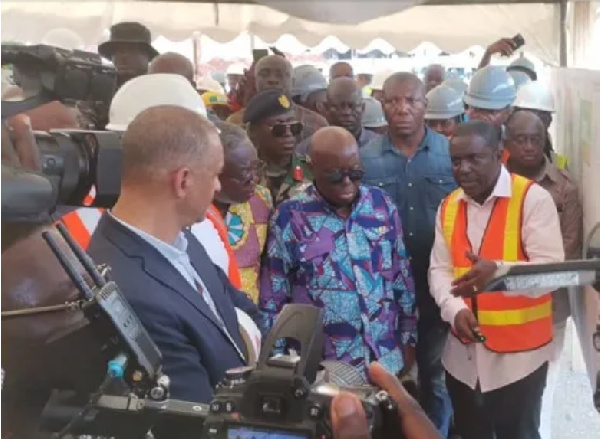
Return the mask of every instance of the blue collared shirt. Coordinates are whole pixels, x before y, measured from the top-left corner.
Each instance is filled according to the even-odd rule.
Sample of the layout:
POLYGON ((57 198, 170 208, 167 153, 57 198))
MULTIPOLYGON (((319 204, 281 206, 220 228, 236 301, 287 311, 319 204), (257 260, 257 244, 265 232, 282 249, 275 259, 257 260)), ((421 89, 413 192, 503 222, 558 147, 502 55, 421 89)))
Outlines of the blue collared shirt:
MULTIPOLYGON (((362 128, 361 132, 357 141, 359 148, 362 148, 367 145, 374 140, 383 136, 369 130, 362 128)), ((312 135, 298 144, 296 148, 296 153, 303 155, 307 155, 309 150, 312 139, 312 135)))
POLYGON ((430 254, 434 241, 435 219, 438 207, 443 199, 457 186, 452 174, 449 146, 447 138, 426 127, 426 133, 414 156, 409 158, 401 153, 394 145, 389 135, 379 137, 360 150, 362 163, 365 173, 364 183, 384 189, 396 204, 400 213, 406 246, 409 253, 417 290, 417 301, 420 295, 429 296, 427 281, 427 274, 430 254))
POLYGON ((184 234, 180 232, 172 244, 168 244, 136 227, 133 226, 121 220, 109 212, 109 215, 119 223, 137 235, 157 250, 182 276, 195 290, 201 288, 203 298, 211 310, 220 322, 222 321, 210 293, 205 286, 201 278, 193 266, 187 252, 188 243, 184 234))

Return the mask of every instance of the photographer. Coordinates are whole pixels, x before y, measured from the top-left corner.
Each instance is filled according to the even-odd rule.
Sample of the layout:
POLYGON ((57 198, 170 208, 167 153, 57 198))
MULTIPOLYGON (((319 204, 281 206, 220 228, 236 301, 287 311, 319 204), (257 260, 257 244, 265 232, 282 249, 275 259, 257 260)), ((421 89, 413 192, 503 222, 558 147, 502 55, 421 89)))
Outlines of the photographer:
MULTIPOLYGON (((420 406, 407 392, 397 378, 390 374, 378 363, 372 363, 369 369, 370 380, 374 385, 388 392, 398 407, 396 420, 388 419, 391 424, 395 424, 396 428, 384 424, 383 436, 387 439, 399 438, 399 428, 406 439, 438 439, 442 438, 420 406)), ((371 439, 366 416, 359 399, 355 395, 343 392, 332 400, 331 420, 334 439, 371 439)))
MULTIPOLYGON (((2 368, 5 373, 2 391, 2 437, 25 439, 49 437, 49 433, 44 436, 39 430, 39 416, 52 389, 60 386, 80 391, 85 394, 92 392, 97 387, 105 372, 105 366, 112 353, 104 352, 95 332, 80 310, 69 313, 53 313, 42 315, 20 316, 2 322, 2 368)), ((2 311, 57 305, 77 299, 78 292, 42 238, 42 232, 49 231, 63 251, 67 247, 59 234, 47 224, 18 224, 2 222, 2 311)), ((40 169, 39 155, 29 118, 23 114, 10 119, 7 125, 2 127, 2 164, 35 171, 40 169)), ((80 273, 83 268, 71 257, 71 261, 80 273)))

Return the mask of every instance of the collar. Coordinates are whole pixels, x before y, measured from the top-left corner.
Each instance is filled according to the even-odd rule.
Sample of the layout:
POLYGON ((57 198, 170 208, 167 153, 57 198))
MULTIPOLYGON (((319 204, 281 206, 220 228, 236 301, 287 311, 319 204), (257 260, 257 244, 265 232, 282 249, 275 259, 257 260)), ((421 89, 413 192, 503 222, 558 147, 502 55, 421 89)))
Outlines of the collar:
MULTIPOLYGON (((431 136, 432 131, 425 125, 425 134, 420 144, 419 145, 415 154, 424 149, 429 150, 431 146, 431 142, 432 134, 431 136)), ((395 151, 396 147, 393 142, 389 133, 384 137, 383 147, 383 151, 388 150, 395 151)), ((363 131, 364 133, 364 128, 363 131)))
POLYGON ((108 211, 109 216, 126 228, 140 237, 154 247, 167 258, 178 259, 187 254, 187 249, 188 243, 182 231, 179 233, 173 243, 169 244, 122 220, 112 214, 112 212, 108 211))
POLYGON ((545 161, 543 166, 539 174, 535 176, 534 180, 539 183, 540 182, 547 178, 553 182, 558 183, 561 179, 561 174, 559 169, 545 156, 545 161))
POLYGON ((359 147, 365 145, 377 134, 368 130, 363 127, 361 127, 361 131, 358 137, 357 141, 359 145, 359 147))
MULTIPOLYGON (((339 216, 337 213, 336 208, 327 201, 321 194, 316 187, 314 183, 308 187, 307 192, 318 202, 323 206, 325 212, 334 215, 339 216)), ((358 195, 355 201, 352 206, 350 216, 353 216, 357 209, 362 203, 368 193, 368 190, 362 183, 359 187, 358 195)))
MULTIPOLYGON (((491 199, 503 197, 506 198, 510 198, 512 194, 512 183, 510 174, 503 164, 501 168, 500 174, 493 190, 489 197, 485 200, 484 204, 488 203, 491 199)), ((475 201, 473 200, 460 189, 460 193, 457 197, 458 200, 463 200, 475 203, 475 201)))

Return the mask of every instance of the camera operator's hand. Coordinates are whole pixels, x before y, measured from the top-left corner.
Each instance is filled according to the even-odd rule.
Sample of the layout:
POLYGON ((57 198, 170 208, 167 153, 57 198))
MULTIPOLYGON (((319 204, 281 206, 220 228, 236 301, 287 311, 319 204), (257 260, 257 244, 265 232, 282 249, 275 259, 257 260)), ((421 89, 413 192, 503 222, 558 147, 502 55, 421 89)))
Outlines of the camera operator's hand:
POLYGON ((33 171, 40 171, 41 169, 39 154, 29 117, 25 115, 18 115, 8 119, 6 125, 2 124, 1 151, 1 159, 3 164, 7 164, 33 171))
MULTIPOLYGON (((397 417, 398 421, 395 426, 384 427, 383 436, 390 439, 398 437, 397 425, 401 425, 404 437, 408 439, 442 439, 440 435, 417 402, 408 394, 396 377, 390 374, 378 363, 373 363, 369 371, 371 382, 376 386, 387 392, 394 400, 398 407, 397 417)), ((331 407, 331 416, 334 439, 370 439, 366 416, 359 399, 354 394, 342 393, 333 399, 331 407)))
POLYGON ((58 101, 52 101, 52 102, 42 105, 26 112, 26 115, 31 119, 31 125, 35 131, 48 131, 52 129, 76 129, 80 128, 76 110, 67 107, 58 101))

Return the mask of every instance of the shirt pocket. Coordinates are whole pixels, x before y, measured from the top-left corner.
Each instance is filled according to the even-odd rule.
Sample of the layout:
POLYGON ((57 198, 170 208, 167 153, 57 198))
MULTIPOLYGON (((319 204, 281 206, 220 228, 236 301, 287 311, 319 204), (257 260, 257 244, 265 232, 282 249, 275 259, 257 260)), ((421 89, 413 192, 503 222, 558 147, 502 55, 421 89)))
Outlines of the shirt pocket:
POLYGON ((364 183, 369 186, 376 187, 382 190, 395 201, 397 200, 397 196, 396 191, 398 179, 399 178, 391 176, 393 177, 383 177, 379 178, 365 179, 364 183))
POLYGON ((426 176, 422 180, 422 187, 423 199, 427 207, 437 209, 445 197, 456 188, 456 182, 452 176, 443 174, 431 174, 426 176))

